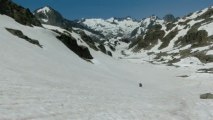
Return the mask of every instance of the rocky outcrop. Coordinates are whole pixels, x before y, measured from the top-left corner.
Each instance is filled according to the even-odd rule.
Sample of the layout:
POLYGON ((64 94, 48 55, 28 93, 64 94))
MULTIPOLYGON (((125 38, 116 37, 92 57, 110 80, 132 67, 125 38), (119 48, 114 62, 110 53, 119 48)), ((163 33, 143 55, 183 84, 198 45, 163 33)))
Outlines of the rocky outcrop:
POLYGON ((178 29, 176 29, 174 30, 169 33, 162 39, 162 43, 160 47, 158 48, 161 49, 162 49, 168 46, 170 42, 178 33, 178 29))
POLYGON ((91 55, 89 50, 86 46, 82 46, 78 45, 76 39, 71 36, 69 36, 65 34, 61 34, 60 36, 57 36, 58 39, 66 45, 66 46, 80 57, 84 59, 93 59, 92 55, 91 55))
POLYGON ((179 38, 178 41, 176 41, 177 46, 178 44, 184 46, 190 44, 192 44, 195 48, 195 46, 198 47, 196 46, 201 46, 206 44, 208 40, 208 35, 207 31, 203 30, 198 30, 200 31, 194 31, 190 32, 190 31, 184 36, 179 38))
POLYGON ((169 14, 168 14, 163 17, 164 21, 169 22, 175 22, 177 19, 173 16, 175 15, 169 14))
POLYGON ((0 0, 0 14, 4 14, 13 18, 18 22, 24 25, 33 26, 33 25, 36 26, 41 26, 41 24, 30 11, 29 9, 26 9, 14 3, 10 0, 0 0))
POLYGON ((19 37, 20 38, 21 38, 27 41, 32 44, 34 44, 42 48, 42 44, 41 46, 38 40, 36 40, 32 39, 22 33, 22 31, 9 28, 6 28, 7 31, 14 35, 19 37))
POLYGON ((64 23, 64 19, 61 14, 50 7, 49 6, 45 6, 47 7, 41 8, 44 10, 36 10, 36 12, 34 14, 35 16, 41 23, 46 24, 57 26, 65 26, 63 25, 64 23))
POLYGON ((78 31, 78 32, 80 35, 83 41, 87 43, 90 47, 96 51, 98 51, 98 49, 95 44, 94 40, 89 36, 85 34, 86 33, 82 31, 78 31))
POLYGON ((213 94, 209 93, 204 93, 206 94, 201 94, 200 97, 200 99, 213 99, 213 94))
POLYGON ((158 40, 160 40, 164 37, 165 33, 162 29, 161 31, 162 26, 158 24, 156 25, 155 25, 151 27, 150 28, 146 33, 145 38, 141 37, 136 38, 139 39, 137 45, 134 49, 135 53, 136 52, 142 49, 149 49, 151 48, 158 43, 158 40))
POLYGON ((104 45, 100 44, 98 47, 101 51, 102 52, 106 54, 107 53, 106 49, 104 45))
POLYGON ((213 9, 211 8, 209 8, 205 13, 197 17, 196 20, 205 19, 206 19, 210 18, 213 14, 213 9))

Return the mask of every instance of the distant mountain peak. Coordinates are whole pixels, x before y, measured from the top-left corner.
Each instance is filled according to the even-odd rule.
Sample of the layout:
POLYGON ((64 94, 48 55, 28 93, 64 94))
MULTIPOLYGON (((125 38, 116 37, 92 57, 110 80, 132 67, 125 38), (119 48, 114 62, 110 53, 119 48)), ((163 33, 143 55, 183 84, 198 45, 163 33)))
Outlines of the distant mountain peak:
POLYGON ((37 19, 39 19, 41 23, 45 24, 49 24, 53 25, 60 26, 64 19, 61 14, 49 6, 45 6, 41 8, 40 8, 36 10, 35 9, 34 15, 35 15, 37 19))
POLYGON ((45 6, 35 11, 38 13, 42 12, 43 13, 47 13, 51 11, 52 9, 52 8, 48 6, 45 6))

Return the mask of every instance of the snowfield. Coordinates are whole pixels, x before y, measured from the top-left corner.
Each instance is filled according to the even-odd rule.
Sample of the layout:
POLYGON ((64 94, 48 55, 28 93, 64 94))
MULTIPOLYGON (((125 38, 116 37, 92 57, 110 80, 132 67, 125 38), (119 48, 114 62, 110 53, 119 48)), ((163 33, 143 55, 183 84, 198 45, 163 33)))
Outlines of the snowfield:
POLYGON ((110 18, 106 20, 102 19, 85 19, 84 21, 80 21, 83 22, 81 23, 89 27, 90 28, 94 29, 95 31, 99 31, 103 33, 103 35, 108 36, 110 40, 111 39, 112 39, 116 36, 118 36, 118 34, 123 34, 123 36, 124 38, 130 35, 133 30, 137 27, 140 26, 140 22, 136 21, 131 18, 128 17, 122 20, 119 20, 115 18, 110 18))
MULTIPOLYGON (((199 98, 201 93, 213 92, 213 74, 202 73, 194 73, 198 67, 171 67, 163 65, 154 65, 137 59, 136 63, 134 59, 120 59, 112 58, 96 51, 90 50, 94 58, 93 63, 87 62, 78 57, 56 38, 57 34, 44 28, 22 26, 9 17, 0 14, 0 88, 0 120, 213 120, 213 100, 202 100, 199 98), (43 48, 38 47, 19 38, 8 32, 4 27, 21 30, 24 34, 31 38, 39 41, 43 48), (188 75, 188 78, 178 77, 178 76, 188 75), (139 87, 139 83, 143 84, 142 88, 139 87)), ((213 66, 211 63, 207 66, 213 66)), ((187 63, 185 60, 183 64, 187 63)))

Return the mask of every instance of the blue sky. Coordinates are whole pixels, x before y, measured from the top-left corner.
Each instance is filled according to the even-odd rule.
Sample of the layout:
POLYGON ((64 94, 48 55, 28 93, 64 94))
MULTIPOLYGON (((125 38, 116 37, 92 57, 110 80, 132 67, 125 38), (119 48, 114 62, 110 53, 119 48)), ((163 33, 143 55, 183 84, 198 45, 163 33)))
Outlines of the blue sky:
POLYGON ((171 13, 175 15, 176 16, 183 16, 191 12, 193 12, 213 5, 213 0, 12 0, 17 3, 19 3, 18 4, 31 9, 31 11, 32 11, 38 8, 48 5, 60 12, 64 17, 70 19, 91 18, 102 18, 119 17, 123 17, 130 16, 137 19, 141 19, 145 17, 147 17, 154 14, 162 18, 165 14, 171 13))

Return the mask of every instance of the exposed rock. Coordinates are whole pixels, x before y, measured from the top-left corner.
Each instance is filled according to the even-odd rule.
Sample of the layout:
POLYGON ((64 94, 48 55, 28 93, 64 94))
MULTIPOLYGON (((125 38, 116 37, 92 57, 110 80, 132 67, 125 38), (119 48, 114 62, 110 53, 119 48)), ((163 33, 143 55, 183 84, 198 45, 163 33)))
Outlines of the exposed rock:
POLYGON ((85 34, 86 33, 82 31, 78 31, 78 32, 81 36, 82 40, 86 42, 90 47, 96 51, 98 51, 98 49, 95 44, 95 43, 91 37, 85 34))
POLYGON ((162 39, 162 43, 160 47, 158 48, 161 49, 162 49, 168 46, 170 42, 178 33, 178 29, 176 29, 172 31, 168 34, 162 39))
POLYGON ((162 18, 167 22, 175 22, 176 20, 177 19, 173 16, 175 15, 169 14, 166 15, 162 18))
POLYGON ((131 33, 131 37, 137 36, 135 35, 138 33, 139 27, 135 28, 131 33))
POLYGON ((203 69, 199 69, 198 72, 201 73, 213 73, 213 68, 207 68, 203 69))
POLYGON ((107 53, 106 49, 104 45, 100 44, 98 47, 101 51, 102 52, 106 54, 107 53))
POLYGON ((183 22, 178 22, 178 25, 182 25, 183 26, 188 24, 191 20, 192 19, 189 19, 183 22))
POLYGON ((201 94, 200 97, 200 99, 213 99, 213 94, 209 93, 204 93, 206 94, 201 94))
POLYGON ((202 45, 205 45, 207 43, 208 39, 208 33, 204 30, 201 30, 197 31, 191 31, 187 32, 187 33, 184 37, 180 37, 176 42, 177 46, 178 44, 182 46, 184 46, 190 44, 192 44, 195 48, 195 46, 198 47, 202 45))
POLYGON ((75 39, 71 36, 69 36, 65 34, 62 34, 59 36, 56 37, 63 42, 66 46, 80 57, 84 59, 93 59, 92 55, 90 53, 89 49, 87 47, 83 46, 79 46, 77 43, 76 39, 75 39))
POLYGON ((211 8, 209 8, 206 12, 196 18, 196 20, 205 19, 207 19, 213 15, 213 9, 211 8))
POLYGON ((112 53, 109 51, 107 51, 107 54, 112 57, 112 53))
POLYGON ((179 76, 176 77, 186 78, 190 76, 187 75, 183 75, 179 76))
POLYGON ((18 36, 18 37, 23 39, 27 41, 32 44, 34 44, 42 48, 42 44, 41 46, 38 40, 34 40, 25 35, 19 30, 12 29, 10 28, 6 28, 7 31, 16 36, 18 36))
POLYGON ((172 29, 172 28, 176 26, 174 23, 167 23, 166 26, 166 31, 168 31, 172 29))
POLYGON ((133 51, 136 52, 142 49, 142 48, 146 49, 150 49, 151 48, 158 43, 158 40, 163 38, 165 34, 165 33, 162 29, 161 31, 162 26, 158 24, 153 26, 147 31, 147 32, 144 39, 142 38, 144 37, 139 37, 137 38, 141 40, 138 40, 137 45, 134 49, 133 51))
POLYGON ((0 14, 4 14, 13 18, 18 22, 24 25, 33 26, 31 25, 37 26, 41 26, 41 24, 30 11, 29 9, 26 9, 14 3, 10 0, 0 0, 0 14))
POLYGON ((109 48, 113 51, 117 50, 114 48, 116 47, 114 47, 111 45, 109 45, 109 48))
POLYGON ((34 12, 35 17, 40 20, 41 23, 50 24, 50 25, 59 26, 65 26, 63 25, 64 23, 64 19, 61 14, 50 7, 48 6, 44 7, 48 9, 48 11, 45 11, 37 12, 37 9, 36 12, 34 12))
POLYGON ((131 39, 129 38, 123 38, 118 41, 121 41, 125 43, 130 43, 131 39))
POLYGON ((208 63, 213 62, 213 55, 206 55, 205 53, 201 52, 197 52, 196 54, 195 52, 193 56, 198 58, 202 63, 208 63))

